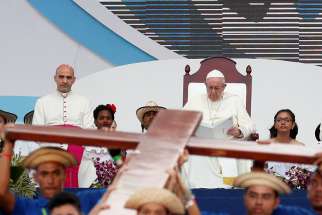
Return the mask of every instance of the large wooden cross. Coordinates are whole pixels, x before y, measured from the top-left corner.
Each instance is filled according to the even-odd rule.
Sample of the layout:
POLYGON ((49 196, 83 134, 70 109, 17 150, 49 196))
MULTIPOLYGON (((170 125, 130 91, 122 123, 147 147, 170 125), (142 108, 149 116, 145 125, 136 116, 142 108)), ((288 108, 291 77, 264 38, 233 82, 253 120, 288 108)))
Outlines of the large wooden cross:
POLYGON ((278 144, 260 145, 255 142, 243 141, 229 141, 195 138, 193 135, 202 118, 201 112, 172 110, 165 110, 160 112, 154 120, 146 134, 140 134, 124 132, 108 132, 96 130, 80 130, 63 128, 40 126, 28 126, 18 125, 6 129, 6 137, 11 140, 21 140, 51 142, 96 146, 111 148, 133 149, 135 153, 128 164, 127 170, 123 172, 118 181, 117 190, 113 191, 107 201, 111 205, 111 209, 103 211, 101 214, 114 214, 123 215, 136 214, 135 211, 124 208, 124 204, 128 197, 137 190, 144 187, 164 187, 168 177, 167 171, 175 166, 178 158, 185 147, 189 150, 190 154, 210 156, 219 156, 251 159, 263 161, 269 160, 286 162, 303 163, 312 164, 316 159, 315 154, 322 151, 322 147, 287 146, 284 144, 278 144))

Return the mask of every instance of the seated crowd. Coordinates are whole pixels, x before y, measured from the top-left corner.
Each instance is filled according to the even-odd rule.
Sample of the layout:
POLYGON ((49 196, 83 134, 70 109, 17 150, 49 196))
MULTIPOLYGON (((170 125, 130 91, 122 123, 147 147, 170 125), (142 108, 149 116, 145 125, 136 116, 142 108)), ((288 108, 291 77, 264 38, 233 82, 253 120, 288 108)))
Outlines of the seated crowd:
MULTIPOLYGON (((179 162, 174 170, 169 170, 169 180, 164 189, 149 187, 139 190, 127 200, 125 207, 136 210, 138 215, 148 215, 187 214, 194 215, 201 214, 190 188, 202 188, 235 187, 245 188, 244 203, 248 215, 293 214, 322 214, 322 173, 319 160, 317 161, 318 167, 291 163, 267 162, 260 168, 253 167, 252 172, 250 162, 245 160, 225 159, 211 157, 191 156, 187 158, 185 153, 182 157, 185 162, 179 162), (280 204, 279 195, 290 193, 292 188, 307 188, 308 198, 312 206, 312 210, 296 207, 290 207, 280 204)), ((11 160, 14 153, 20 150, 19 142, 15 143, 8 140, 3 136, 5 127, 16 121, 17 115, 4 111, 0 111, 0 139, 1 147, 0 168, 3 172, 0 176, 0 210, 5 214, 76 214, 98 214, 103 210, 108 210, 111 206, 106 203, 106 199, 113 190, 113 185, 117 180, 116 174, 126 168, 128 159, 126 151, 117 149, 108 149, 101 147, 85 147, 69 144, 34 144, 30 147, 23 148, 28 153, 23 157, 22 166, 31 170, 30 174, 39 187, 39 196, 36 200, 20 196, 9 189, 11 160), (80 191, 74 194, 64 192, 64 188, 76 188, 81 187, 103 188, 80 191)), ((58 89, 53 93, 39 98, 36 103, 33 116, 27 113, 33 119, 25 120, 35 125, 44 125, 66 127, 71 127, 76 129, 89 128, 109 132, 117 130, 116 108, 114 104, 98 105, 92 113, 89 100, 82 96, 75 94, 71 89, 76 79, 73 67, 64 64, 57 67, 54 79, 58 89)), ((254 131, 254 126, 250 117, 238 97, 225 91, 225 78, 220 71, 214 70, 209 73, 205 81, 207 92, 192 99, 184 106, 184 110, 197 110, 203 113, 202 123, 212 128, 228 119, 232 119, 232 126, 227 130, 225 139, 246 140, 254 131)), ((274 117, 274 123, 270 130, 270 140, 258 141, 265 144, 272 143, 305 145, 296 139, 298 129, 294 113, 288 109, 281 109, 274 117)), ((157 113, 165 108, 152 101, 137 109, 136 114, 142 129, 142 133, 146 132, 157 113)), ((317 138, 320 138, 319 126, 316 132, 317 138)))

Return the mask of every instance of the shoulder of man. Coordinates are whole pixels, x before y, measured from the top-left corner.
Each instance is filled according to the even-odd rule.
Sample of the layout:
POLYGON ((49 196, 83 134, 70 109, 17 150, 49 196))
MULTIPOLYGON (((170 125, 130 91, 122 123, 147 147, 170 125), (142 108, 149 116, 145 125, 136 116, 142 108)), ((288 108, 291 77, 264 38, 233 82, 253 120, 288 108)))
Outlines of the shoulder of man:
POLYGON ((82 95, 76 93, 72 93, 72 96, 78 100, 80 101, 87 102, 89 103, 90 101, 88 98, 82 95))
POLYGON ((54 92, 55 93, 50 93, 39 97, 37 100, 37 102, 47 102, 49 100, 53 100, 51 99, 56 98, 54 97, 58 95, 54 92))
POLYGON ((48 201, 38 198, 32 199, 34 198, 28 198, 19 196, 15 196, 15 205, 12 213, 13 215, 17 214, 21 215, 26 214, 33 214, 37 215, 38 214, 42 214, 42 211, 40 211, 44 208, 45 210, 45 205, 47 205, 48 201), (32 211, 34 213, 29 213, 32 211))
POLYGON ((53 94, 49 94, 45 95, 38 97, 37 101, 41 101, 46 100, 52 97, 53 94))
POLYGON ((84 197, 85 199, 89 197, 99 198, 108 190, 104 188, 100 189, 87 189, 86 187, 86 189, 76 192, 76 194, 80 199, 84 197))
POLYGON ((290 206, 280 205, 274 210, 273 215, 314 215, 315 213, 305 208, 300 207, 296 206, 290 206))
POLYGON ((95 206, 106 191, 108 189, 84 189, 86 190, 78 191, 76 194, 80 201, 81 206, 82 210, 85 214, 88 214, 91 209, 95 206))
POLYGON ((235 94, 228 92, 224 92, 223 97, 229 99, 236 99, 240 100, 241 99, 240 96, 239 96, 236 94, 235 94))
POLYGON ((239 106, 243 106, 242 98, 239 95, 230 93, 229 92, 225 92, 223 96, 223 100, 226 102, 232 103, 239 107, 239 106))

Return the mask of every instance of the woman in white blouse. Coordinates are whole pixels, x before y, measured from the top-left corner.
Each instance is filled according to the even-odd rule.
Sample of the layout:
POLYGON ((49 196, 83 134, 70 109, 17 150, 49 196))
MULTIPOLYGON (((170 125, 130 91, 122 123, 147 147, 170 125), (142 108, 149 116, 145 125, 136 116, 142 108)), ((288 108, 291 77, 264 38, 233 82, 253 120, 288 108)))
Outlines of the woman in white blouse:
MULTIPOLYGON (((301 145, 304 147, 304 144, 296 139, 298 132, 298 127, 295 120, 295 114, 289 109, 282 109, 277 112, 274 117, 274 125, 270 129, 270 137, 269 142, 284 144, 301 145)), ((311 170, 312 168, 311 166, 299 164, 292 163, 274 162, 267 162, 267 171, 278 175, 288 180, 290 179, 290 175, 286 173, 289 173, 291 168, 298 167, 302 169, 306 169, 311 170)))
POLYGON ((298 127, 295 120, 295 114, 289 109, 282 109, 277 112, 274 117, 274 124, 270 129, 270 140, 271 142, 275 142, 289 144, 297 144, 304 145, 304 144, 296 140, 296 137, 298 133, 298 127))

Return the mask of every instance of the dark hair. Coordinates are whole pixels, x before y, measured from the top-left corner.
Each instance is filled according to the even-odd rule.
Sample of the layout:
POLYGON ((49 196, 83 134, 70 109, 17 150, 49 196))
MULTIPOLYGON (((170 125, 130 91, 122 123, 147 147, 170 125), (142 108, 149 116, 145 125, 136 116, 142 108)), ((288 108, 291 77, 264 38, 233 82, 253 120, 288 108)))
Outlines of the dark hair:
POLYGON ((317 140, 317 141, 321 141, 320 136, 320 128, 321 124, 319 124, 316 128, 315 132, 315 136, 317 140))
POLYGON ((56 195, 49 201, 48 206, 49 212, 51 213, 53 209, 64 205, 71 205, 81 214, 80 200, 78 198, 75 194, 67 192, 60 192, 60 193, 56 195))
POLYGON ((282 109, 280 110, 275 114, 274 119, 274 125, 269 129, 270 133, 270 138, 273 138, 277 136, 277 129, 275 128, 275 124, 277 116, 281 113, 284 112, 288 113, 290 116, 295 125, 294 126, 290 131, 290 135, 289 135, 292 139, 296 139, 296 137, 298 133, 298 127, 295 121, 295 114, 289 109, 282 109))
MULTIPOLYGON (((273 190, 274 196, 275 198, 279 198, 280 195, 279 194, 277 191, 271 188, 273 190)), ((245 194, 248 192, 249 188, 250 187, 246 187, 245 190, 245 194)))
POLYGON ((114 116, 115 112, 112 109, 110 105, 98 105, 93 112, 93 116, 95 120, 97 120, 99 113, 104 110, 108 111, 111 115, 113 120, 114 120, 114 116))
POLYGON ((319 167, 318 165, 312 175, 313 176, 317 175, 321 177, 322 177, 322 174, 319 168, 319 167))
POLYGON ((316 167, 316 168, 312 173, 308 182, 308 184, 311 184, 311 181, 316 177, 322 177, 322 174, 319 169, 319 166, 316 167))
MULTIPOLYGON (((166 215, 171 215, 171 214, 168 208, 163 205, 162 205, 166 212, 166 215)), ((143 206, 147 203, 143 204, 136 210, 139 212, 141 211, 143 207, 143 206)), ((186 213, 185 212, 185 214, 186 214, 186 213)))

